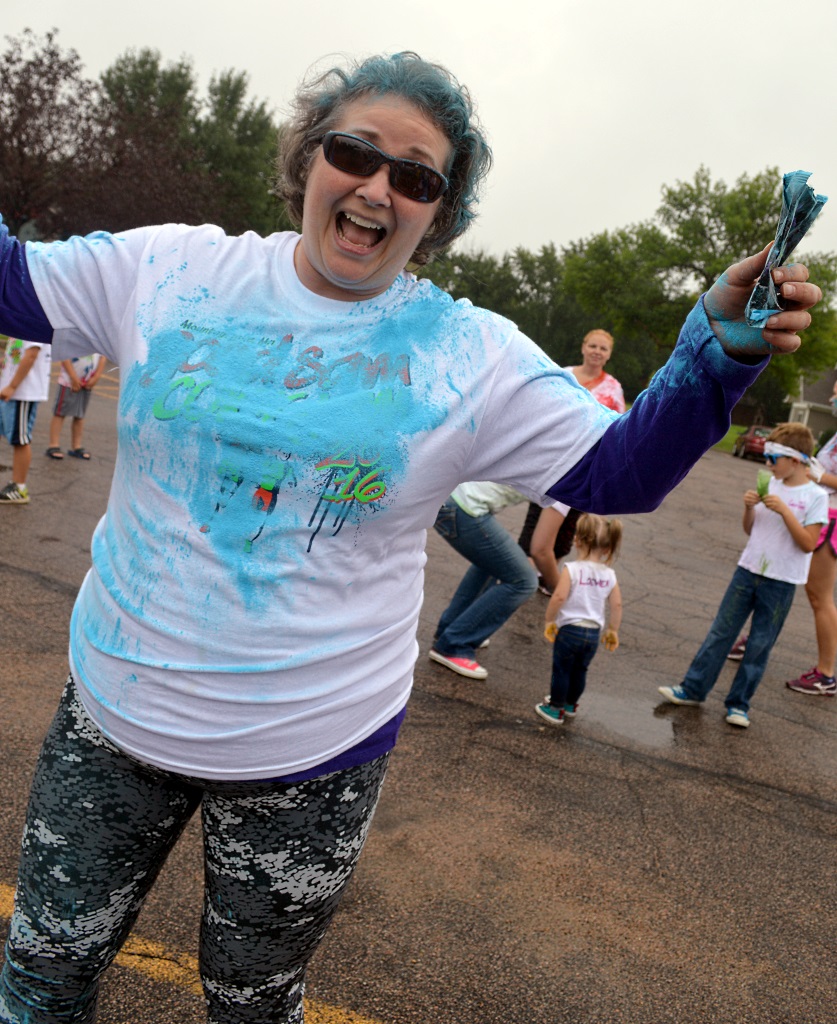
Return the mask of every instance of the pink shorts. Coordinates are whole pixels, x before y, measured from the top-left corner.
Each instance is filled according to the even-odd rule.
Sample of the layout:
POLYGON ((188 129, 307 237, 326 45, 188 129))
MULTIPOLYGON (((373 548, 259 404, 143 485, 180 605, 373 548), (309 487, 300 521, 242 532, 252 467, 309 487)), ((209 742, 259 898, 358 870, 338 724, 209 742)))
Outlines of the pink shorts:
POLYGON ((828 521, 823 527, 815 550, 817 550, 825 544, 828 543, 835 556, 837 556, 837 542, 835 539, 835 528, 837 525, 837 509, 833 508, 829 508, 829 517, 828 521))

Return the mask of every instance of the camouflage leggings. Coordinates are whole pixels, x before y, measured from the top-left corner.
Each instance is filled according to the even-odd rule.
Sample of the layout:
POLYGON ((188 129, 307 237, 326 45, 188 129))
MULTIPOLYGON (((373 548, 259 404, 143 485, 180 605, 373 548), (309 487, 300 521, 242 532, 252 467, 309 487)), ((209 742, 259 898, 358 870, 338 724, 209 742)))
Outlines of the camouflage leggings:
POLYGON ((200 948, 201 975, 211 1024, 299 1024, 303 1021, 302 999, 305 968, 328 926, 363 846, 386 770, 388 754, 361 766, 295 784, 272 782, 211 782, 157 770, 124 755, 100 733, 84 711, 70 678, 37 765, 24 834, 18 887, 0 987, 0 1020, 5 1024, 88 1024, 95 1019, 98 980, 125 940, 166 857, 197 807, 201 805, 204 837, 205 889, 200 948))

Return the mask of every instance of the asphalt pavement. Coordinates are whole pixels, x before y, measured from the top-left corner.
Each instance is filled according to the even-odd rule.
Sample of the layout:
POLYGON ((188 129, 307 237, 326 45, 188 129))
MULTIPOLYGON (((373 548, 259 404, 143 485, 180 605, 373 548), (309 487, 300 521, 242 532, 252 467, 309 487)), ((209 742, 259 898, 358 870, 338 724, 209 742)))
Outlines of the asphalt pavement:
MULTIPOLYGON (((692 710, 663 703, 656 686, 680 681, 712 618, 743 546, 741 494, 755 480, 757 465, 712 451, 654 514, 624 517, 623 554, 616 567, 626 605, 619 651, 596 655, 577 718, 555 729, 537 719, 532 708, 548 688, 550 651, 541 636, 545 599, 538 594, 500 630, 481 659, 490 672, 486 682, 467 681, 426 660, 433 627, 466 565, 439 537, 431 535, 415 690, 366 851, 309 977, 309 1024, 338 1020, 387 1024, 667 1024, 827 1024, 837 1021, 835 954, 837 799, 837 699, 795 694, 783 684, 816 660, 812 616, 801 587, 753 704, 751 729, 738 731, 723 722, 723 698, 736 666, 729 664, 704 707, 692 710)), ((84 439, 91 461, 45 459, 49 404, 42 405, 35 435, 29 506, 0 508, 0 713, 4 722, 0 804, 0 929, 4 936, 29 777, 66 673, 67 626, 74 596, 88 566, 90 534, 104 509, 115 460, 115 380, 105 377, 92 398, 84 439)), ((102 984, 99 1024, 197 1024, 205 1019, 193 974, 201 892, 200 827, 193 821, 159 879, 134 932, 135 952, 110 969, 102 984)), ((11 451, 0 441, 0 483, 7 479, 11 451)), ((516 531, 525 511, 521 507, 505 511, 503 521, 516 531)))

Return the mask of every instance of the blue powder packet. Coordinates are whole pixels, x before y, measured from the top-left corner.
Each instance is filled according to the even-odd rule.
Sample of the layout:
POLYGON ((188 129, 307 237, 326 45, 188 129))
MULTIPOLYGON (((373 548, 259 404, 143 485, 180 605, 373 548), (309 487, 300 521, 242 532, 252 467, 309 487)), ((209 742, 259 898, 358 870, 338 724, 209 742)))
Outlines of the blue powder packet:
POLYGON ((807 232, 827 201, 827 196, 817 195, 807 183, 811 172, 798 170, 783 175, 783 200, 781 213, 775 241, 769 253, 766 265, 750 297, 745 311, 746 323, 753 327, 761 328, 770 316, 784 310, 770 272, 774 267, 783 265, 807 232))

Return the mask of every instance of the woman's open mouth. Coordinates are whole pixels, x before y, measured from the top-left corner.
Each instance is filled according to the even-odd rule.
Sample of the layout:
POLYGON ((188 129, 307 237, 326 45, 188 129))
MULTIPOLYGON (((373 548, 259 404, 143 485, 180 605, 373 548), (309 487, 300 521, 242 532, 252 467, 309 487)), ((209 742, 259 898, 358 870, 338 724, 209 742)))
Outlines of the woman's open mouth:
POLYGON ((372 249, 383 240, 387 233, 385 228, 356 214, 341 211, 337 214, 336 225, 338 236, 352 245, 367 249, 372 249))

